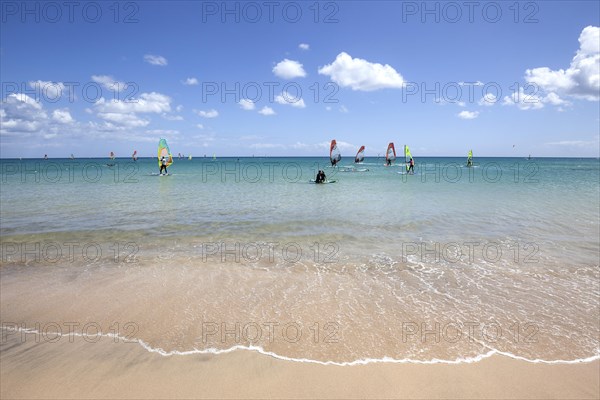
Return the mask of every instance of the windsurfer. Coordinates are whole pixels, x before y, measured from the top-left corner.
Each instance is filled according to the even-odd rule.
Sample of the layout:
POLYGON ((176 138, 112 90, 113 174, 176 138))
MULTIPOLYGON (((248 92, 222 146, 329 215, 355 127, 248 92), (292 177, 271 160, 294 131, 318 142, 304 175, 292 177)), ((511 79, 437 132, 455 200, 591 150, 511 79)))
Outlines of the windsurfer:
POLYGON ((324 172, 325 171, 319 170, 316 177, 315 182, 316 183, 324 183, 326 179, 326 176, 324 172))
POLYGON ((415 164, 413 159, 411 156, 409 163, 409 167, 407 173, 410 174, 414 174, 414 164, 415 164))
POLYGON ((161 161, 160 172, 159 170, 160 175, 164 175, 163 174, 162 172, 164 168, 164 174, 166 175, 168 174, 167 169, 167 161, 165 157, 163 156, 161 157, 161 161))

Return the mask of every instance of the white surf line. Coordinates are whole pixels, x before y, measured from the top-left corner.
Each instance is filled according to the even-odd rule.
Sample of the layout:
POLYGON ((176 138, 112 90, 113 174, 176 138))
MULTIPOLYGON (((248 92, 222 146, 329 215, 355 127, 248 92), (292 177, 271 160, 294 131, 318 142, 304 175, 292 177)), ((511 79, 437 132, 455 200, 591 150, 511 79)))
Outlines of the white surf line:
MULTIPOLYGON (((460 358, 453 360, 446 360, 434 358, 430 360, 396 359, 385 356, 381 358, 367 358, 344 362, 328 361, 323 361, 304 358, 296 358, 283 356, 273 352, 267 351, 258 346, 252 346, 236 345, 226 349, 218 349, 214 348, 202 349, 195 348, 192 350, 182 351, 176 350, 166 351, 161 348, 154 348, 141 339, 131 339, 117 334, 109 333, 98 333, 94 335, 79 333, 71 333, 66 335, 56 332, 43 332, 44 336, 52 335, 58 337, 69 336, 84 337, 105 337, 116 338, 124 341, 124 343, 137 343, 150 353, 158 354, 165 357, 193 355, 198 354, 206 354, 217 355, 229 353, 240 350, 253 351, 273 358, 287 361, 309 363, 321 365, 346 366, 366 365, 376 363, 419 364, 468 364, 478 362, 494 355, 499 355, 530 363, 553 364, 576 364, 593 362, 600 359, 600 346, 597 350, 597 354, 583 359, 565 360, 555 360, 531 359, 495 349, 492 349, 486 353, 474 357, 460 358)), ((24 328, 18 328, 16 329, 2 326, 1 329, 13 332, 21 332, 42 335, 42 333, 34 329, 24 328)))

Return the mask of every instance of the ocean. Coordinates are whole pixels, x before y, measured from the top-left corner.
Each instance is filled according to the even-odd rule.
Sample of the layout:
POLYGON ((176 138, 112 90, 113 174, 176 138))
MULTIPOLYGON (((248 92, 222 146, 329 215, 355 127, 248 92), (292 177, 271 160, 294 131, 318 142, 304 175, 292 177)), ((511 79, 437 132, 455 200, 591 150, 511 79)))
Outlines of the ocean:
POLYGON ((496 353, 535 362, 575 362, 600 358, 600 208, 600 163, 598 159, 522 158, 476 158, 474 168, 466 168, 464 158, 416 157, 415 175, 407 175, 403 159, 386 168, 383 158, 368 158, 353 171, 351 160, 343 159, 335 169, 329 166, 328 158, 176 158, 167 176, 159 176, 156 159, 53 159, 1 160, 0 223, 1 251, 1 307, 3 336, 20 335, 26 340, 66 340, 70 334, 138 345, 162 355, 216 353, 247 349, 290 360, 344 365, 373 362, 472 362, 496 353), (309 183, 321 168, 333 184, 320 185, 309 183))

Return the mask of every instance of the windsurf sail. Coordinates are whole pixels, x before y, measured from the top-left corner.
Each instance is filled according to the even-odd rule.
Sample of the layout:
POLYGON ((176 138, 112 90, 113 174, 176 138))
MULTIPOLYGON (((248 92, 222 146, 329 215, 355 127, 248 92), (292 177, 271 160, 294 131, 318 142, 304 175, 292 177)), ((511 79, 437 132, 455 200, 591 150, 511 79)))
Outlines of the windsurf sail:
POLYGON ((192 155, 189 155, 188 158, 188 160, 192 160, 192 155))
POLYGON ((471 166, 472 164, 472 162, 473 154, 471 149, 468 154, 467 162, 467 166, 471 166))
POLYGON ((133 155, 132 153, 132 158, 135 162, 137 159, 137 150, 134 150, 133 155))
POLYGON ((410 166, 409 165, 410 161, 412 158, 409 148, 406 144, 404 147, 405 156, 406 170, 408 171, 410 166))
POLYGON ((332 164, 333 165, 340 161, 341 159, 341 154, 337 147, 337 144, 335 139, 331 141, 330 148, 330 160, 332 164))
POLYGON ((392 162, 395 161, 396 157, 396 153, 394 145, 394 143, 392 142, 388 144, 388 147, 386 153, 386 162, 391 165, 392 162))
POLYGON ((111 160, 115 159, 115 155, 114 152, 111 151, 110 154, 110 158, 111 160))
POLYGON ((167 143, 165 139, 160 139, 158 146, 158 162, 159 168, 161 165, 161 159, 164 155, 167 161, 166 167, 170 166, 173 162, 173 158, 167 143))
POLYGON ((358 163, 363 162, 364 158, 364 156, 365 146, 361 146, 357 153, 355 157, 355 163, 358 163))

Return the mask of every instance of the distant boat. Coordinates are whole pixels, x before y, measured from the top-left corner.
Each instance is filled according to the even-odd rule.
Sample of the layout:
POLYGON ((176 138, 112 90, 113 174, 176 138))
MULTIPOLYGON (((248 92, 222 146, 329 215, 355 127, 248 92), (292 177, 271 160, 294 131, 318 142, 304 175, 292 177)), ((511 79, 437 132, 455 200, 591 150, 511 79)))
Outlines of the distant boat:
POLYGON ((467 167, 472 167, 473 165, 473 153, 471 149, 468 153, 467 163, 467 167))
POLYGON ((357 153, 355 157, 355 163, 362 163, 364 160, 365 145, 361 146, 357 153))
POLYGON ((394 144, 393 142, 390 142, 386 151, 386 164, 384 165, 391 166, 392 164, 396 158, 396 153, 395 149, 394 144))
POLYGON ((336 166, 337 164, 341 159, 341 154, 337 146, 336 140, 335 139, 331 141, 330 148, 330 161, 332 166, 336 166))
POLYGON ((137 150, 134 150, 133 155, 132 153, 132 157, 133 161, 137 161, 137 150))

